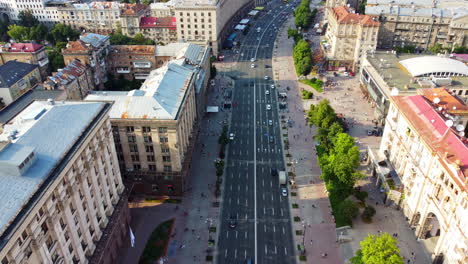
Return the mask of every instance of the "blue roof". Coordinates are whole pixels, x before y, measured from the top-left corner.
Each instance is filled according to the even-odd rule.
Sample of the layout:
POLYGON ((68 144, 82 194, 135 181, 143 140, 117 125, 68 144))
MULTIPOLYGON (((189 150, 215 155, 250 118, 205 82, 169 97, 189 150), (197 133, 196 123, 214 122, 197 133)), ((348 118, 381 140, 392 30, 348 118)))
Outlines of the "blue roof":
POLYGON ((92 33, 88 33, 84 35, 81 35, 79 39, 86 43, 90 44, 94 47, 96 48, 98 47, 109 39, 109 36, 92 33))
POLYGON ((18 138, 0 151, 0 161, 10 161, 17 156, 17 151, 21 151, 33 148, 36 159, 29 169, 28 169, 21 175, 11 175, 7 172, 0 170, 0 235, 4 233, 6 229, 15 219, 31 198, 51 175, 54 169, 71 149, 88 127, 92 123, 102 110, 106 104, 99 102, 86 102, 49 105, 45 102, 35 102, 18 115, 18 119, 13 119, 5 128, 4 133, 9 133, 13 129, 18 131, 18 138), (31 111, 30 107, 34 108, 43 107, 47 110, 38 120, 23 120, 21 117, 31 111))
POLYGON ((21 62, 13 61, 8 61, 8 62, 1 66, 0 67, 0 87, 3 88, 10 87, 21 79, 26 75, 33 71, 34 69, 38 68, 38 65, 35 65, 21 62))

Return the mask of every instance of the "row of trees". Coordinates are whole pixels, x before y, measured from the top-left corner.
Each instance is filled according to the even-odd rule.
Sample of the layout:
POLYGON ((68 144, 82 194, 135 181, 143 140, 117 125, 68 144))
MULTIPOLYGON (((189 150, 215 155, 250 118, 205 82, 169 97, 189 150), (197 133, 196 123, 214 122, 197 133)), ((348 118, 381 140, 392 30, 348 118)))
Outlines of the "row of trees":
POLYGON ((350 195, 354 193, 354 186, 357 180, 365 176, 357 171, 360 161, 360 154, 354 138, 345 133, 343 123, 337 116, 334 110, 329 104, 328 100, 322 100, 316 105, 311 105, 310 109, 307 113, 309 124, 317 126, 318 130, 315 140, 318 141, 317 152, 319 164, 322 171, 321 177, 325 181, 337 226, 352 225, 352 219, 358 215, 359 209, 355 203, 347 199, 350 195))
POLYGON ((111 34, 109 39, 111 45, 156 45, 155 41, 145 37, 142 33, 137 33, 133 38, 122 34, 121 30, 119 30, 115 33, 111 34))
POLYGON ((429 51, 434 54, 440 53, 444 53, 446 51, 450 53, 457 53, 464 54, 468 53, 468 49, 467 47, 455 45, 454 47, 443 47, 442 44, 438 43, 437 43, 433 46, 429 47, 429 51))
POLYGON ((314 21, 318 11, 315 9, 311 12, 310 5, 310 0, 302 0, 294 12, 295 20, 295 24, 297 28, 307 29, 313 22, 314 21))

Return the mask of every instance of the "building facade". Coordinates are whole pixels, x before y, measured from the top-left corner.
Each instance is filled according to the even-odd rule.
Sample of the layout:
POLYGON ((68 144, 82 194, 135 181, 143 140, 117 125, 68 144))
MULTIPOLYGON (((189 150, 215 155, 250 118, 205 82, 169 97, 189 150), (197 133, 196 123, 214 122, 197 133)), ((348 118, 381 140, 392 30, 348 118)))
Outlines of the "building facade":
POLYGON ((140 33, 140 20, 149 14, 149 8, 147 5, 139 4, 127 4, 122 8, 121 19, 121 25, 122 33, 129 36, 133 36, 138 33, 140 33))
POLYGON ((465 124, 461 123, 455 115, 446 116, 445 111, 440 108, 457 99, 443 101, 439 100, 432 101, 422 95, 396 96, 392 97, 380 148, 375 158, 374 173, 379 176, 378 183, 382 188, 386 189, 386 204, 401 207, 404 214, 417 237, 431 255, 434 263, 466 263, 468 259, 467 221, 468 205, 467 185, 468 169, 468 141, 462 132, 465 124))
POLYGON ((328 16, 328 26, 325 36, 326 42, 321 42, 326 56, 330 70, 335 70, 341 67, 345 67, 351 71, 355 71, 360 68, 362 60, 366 53, 376 49, 379 26, 380 24, 374 16, 356 14, 352 9, 342 6, 329 9, 328 16))
POLYGON ((2 13, 6 15, 10 21, 19 21, 19 13, 22 11, 31 11, 32 14, 39 22, 50 25, 60 22, 60 18, 56 8, 54 7, 48 7, 49 1, 45 0, 0 0, 0 8, 3 12, 2 13))
POLYGON ((468 47, 468 42, 467 38, 468 30, 468 4, 464 1, 453 1, 457 6, 444 6, 442 1, 417 1, 411 2, 400 0, 391 2, 384 0, 374 0, 367 3, 366 10, 366 14, 378 16, 381 24, 378 41, 378 47, 387 49, 396 47, 413 46, 421 50, 426 50, 436 44, 442 44, 443 47, 451 48, 457 46, 461 46, 468 47))
POLYGON ((65 91, 67 100, 81 100, 85 98, 88 93, 94 89, 94 85, 90 66, 82 64, 78 59, 75 59, 64 68, 59 71, 52 76, 47 77, 49 78, 44 83, 44 88, 47 90, 61 90, 65 91))
POLYGON ((158 44, 166 45, 170 43, 177 42, 176 20, 175 17, 142 17, 140 21, 139 32, 143 34, 144 36, 153 40, 158 44))
POLYGON ((9 104, 26 92, 34 86, 41 81, 41 77, 38 65, 31 64, 14 61, 8 61, 0 67, 0 98, 5 105, 9 104))
POLYGON ((66 65, 70 64, 73 60, 78 59, 80 62, 90 66, 93 76, 93 80, 95 87, 99 88, 103 87, 103 85, 107 80, 107 63, 106 59, 110 48, 109 36, 102 35, 91 33, 88 33, 81 35, 79 40, 68 42, 66 48, 62 50, 63 57, 66 65))
POLYGON ((32 43, 9 43, 4 45, 0 46, 0 65, 2 65, 9 61, 15 60, 21 62, 38 65, 40 72, 43 81, 48 75, 48 64, 49 62, 48 57, 43 46, 38 44, 32 43))
POLYGON ((127 237, 129 221, 129 214, 126 192, 120 175, 109 116, 111 103, 93 102, 66 102, 56 103, 51 99, 47 101, 36 101, 23 109, 2 128, 0 139, 0 173, 2 205, 2 216, 0 220, 0 236, 1 242, 0 259, 3 263, 116 263, 119 248, 127 237))
POLYGON ((150 45, 112 45, 107 59, 109 67, 109 71, 116 76, 124 76, 127 80, 140 79, 145 79, 153 69, 157 68, 155 53, 156 46, 150 45))
POLYGON ((110 114, 114 139, 120 166, 125 178, 134 182, 134 188, 135 192, 151 195, 162 195, 181 196, 186 189, 186 182, 194 144, 196 119, 195 78, 195 71, 174 62, 171 62, 160 68, 152 71, 140 89, 127 92, 92 92, 85 100, 114 101, 114 106, 110 114))

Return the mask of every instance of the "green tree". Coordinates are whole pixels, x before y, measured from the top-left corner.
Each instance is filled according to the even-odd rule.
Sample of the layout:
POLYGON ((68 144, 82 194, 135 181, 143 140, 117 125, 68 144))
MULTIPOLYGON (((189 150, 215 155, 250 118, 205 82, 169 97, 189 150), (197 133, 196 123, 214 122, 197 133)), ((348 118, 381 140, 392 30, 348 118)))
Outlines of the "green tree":
POLYGON ((354 201, 347 199, 346 199, 340 203, 338 209, 339 213, 350 220, 357 217, 359 214, 359 209, 358 205, 354 201))
POLYGON ((61 52, 56 50, 57 49, 50 49, 46 51, 49 61, 49 71, 51 72, 55 72, 59 69, 65 67, 64 60, 63 56, 61 52))
MULTIPOLYGON (((465 54, 468 53, 468 49, 467 47, 455 45, 453 49, 453 53, 465 54)), ((468 126, 467 127, 468 129, 468 126)))
POLYGON ((50 33, 48 37, 48 40, 53 43, 73 41, 79 38, 80 32, 77 31, 72 28, 68 25, 63 24, 59 23, 60 24, 55 24, 50 31, 50 33))
POLYGON ((33 27, 39 24, 39 22, 33 15, 31 11, 32 10, 22 10, 24 11, 20 11, 18 15, 18 23, 20 26, 29 27, 33 27))
POLYGON ((0 41, 5 42, 9 41, 10 37, 7 33, 9 29, 8 28, 10 24, 6 20, 4 21, 0 20, 0 41))
POLYGON ((442 45, 443 44, 437 43, 436 44, 430 47, 429 46, 429 51, 434 54, 436 54, 442 52, 444 49, 442 45))
POLYGON ((337 179, 343 183, 353 186, 357 179, 361 178, 361 174, 355 171, 359 165, 360 155, 358 147, 355 144, 354 138, 345 133, 338 133, 333 141, 333 148, 330 155, 328 157, 328 165, 333 172, 337 179))
POLYGON ((29 40, 30 31, 29 28, 22 26, 14 25, 14 24, 8 26, 8 30, 7 34, 13 39, 18 42, 22 42, 26 40, 29 40))
POLYGON ((35 26, 30 27, 29 30, 29 36, 31 40, 40 41, 46 39, 47 33, 48 35, 48 31, 47 27, 40 23, 35 26))
POLYGON ((287 32, 288 36, 288 39, 292 37, 294 39, 295 43, 296 43, 303 38, 302 37, 302 36, 297 30, 289 28, 287 32))
POLYGON ((370 235, 362 241, 360 242, 361 248, 357 251, 355 256, 349 260, 353 264, 402 264, 404 263, 403 259, 400 255, 400 251, 397 245, 397 240, 391 236, 387 233, 383 233, 381 236, 370 235))
POLYGON ((294 47, 293 51, 293 55, 294 63, 296 68, 296 72, 300 75, 306 75, 310 72, 312 65, 311 52, 309 43, 302 39, 297 42, 297 43, 294 47))
POLYGON ((365 14, 365 8, 367 4, 367 0, 363 0, 359 5, 357 11, 360 14, 365 14))
POLYGON ((307 113, 309 124, 314 125, 318 127, 327 128, 327 129, 337 120, 335 112, 333 108, 329 105, 329 101, 327 100, 322 100, 316 105, 312 105, 311 104, 310 109, 307 113))

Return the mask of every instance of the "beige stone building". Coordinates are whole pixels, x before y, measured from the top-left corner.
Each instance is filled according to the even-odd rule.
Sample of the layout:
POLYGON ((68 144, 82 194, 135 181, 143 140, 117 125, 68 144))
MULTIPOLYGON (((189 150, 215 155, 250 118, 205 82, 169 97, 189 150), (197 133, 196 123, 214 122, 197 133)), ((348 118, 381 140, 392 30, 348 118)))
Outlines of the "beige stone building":
POLYGON ((41 77, 38 66, 31 64, 14 61, 8 61, 0 67, 0 99, 4 105, 8 105, 37 84, 41 81, 41 77))
POLYGON ((92 92, 85 100, 110 101, 115 102, 110 114, 114 139, 121 170, 125 178, 134 182, 134 188, 136 192, 154 195, 171 195, 180 196, 186 189, 186 183, 194 142, 194 131, 197 114, 196 115, 195 84, 196 76, 195 71, 183 66, 176 62, 170 62, 164 66, 152 71, 140 89, 127 92, 92 92))
MULTIPOLYGON (((157 68, 155 53, 156 46, 152 45, 112 45, 110 48, 110 52, 107 58, 107 63, 109 67, 109 71, 115 76, 124 76, 127 80, 140 79, 145 79, 153 69, 157 68)), ((162 66, 163 64, 158 65, 162 66)))
POLYGON ((119 248, 127 238, 129 227, 129 215, 126 192, 120 174, 113 138, 109 114, 112 104, 100 102, 55 102, 51 99, 47 101, 36 101, 22 109, 0 129, 0 196, 2 200, 0 220, 0 259, 1 263, 100 263, 107 264, 116 263, 119 248))
POLYGON ((127 4, 122 7, 121 20, 121 25, 122 33, 129 36, 133 36, 138 33, 141 33, 140 28, 140 20, 149 14, 149 7, 145 5, 141 4, 127 4))
POLYGON ((443 107, 459 106, 466 114, 468 107, 455 98, 431 99, 421 95, 412 96, 393 96, 390 100, 390 107, 386 119, 386 123, 380 148, 375 154, 370 155, 373 161, 372 166, 374 173, 378 178, 378 185, 385 189, 387 205, 401 208, 417 238, 430 254, 435 263, 468 263, 468 235, 467 231, 468 221, 468 184, 468 141, 463 132, 465 124, 459 121, 455 113, 447 115, 443 107))
POLYGON ((329 70, 336 70, 341 67, 346 67, 347 70, 355 71, 360 68, 361 61, 366 53, 376 49, 378 33, 380 23, 377 21, 377 17, 356 14, 352 9, 342 6, 329 9, 328 16, 328 25, 325 37, 325 42, 321 43, 327 59, 329 70))
POLYGON ((468 2, 459 0, 447 1, 416 1, 412 2, 401 0, 392 1, 384 0, 372 0, 367 2, 366 10, 366 14, 379 16, 379 20, 381 24, 378 41, 378 48, 390 48, 408 46, 414 46, 421 50, 426 50, 437 43, 449 48, 456 46, 463 46, 468 47, 468 2))
POLYGON ((48 68, 49 62, 48 57, 43 46, 38 44, 32 43, 9 43, 0 46, 0 65, 2 65, 9 61, 15 60, 21 62, 38 65, 41 75, 43 81, 48 75, 48 68))
POLYGON ((93 77, 90 66, 82 64, 78 59, 75 59, 64 68, 59 71, 52 76, 47 77, 49 78, 44 83, 44 89, 49 90, 61 90, 65 91, 67 100, 80 100, 84 99, 89 92, 94 89, 93 77))

